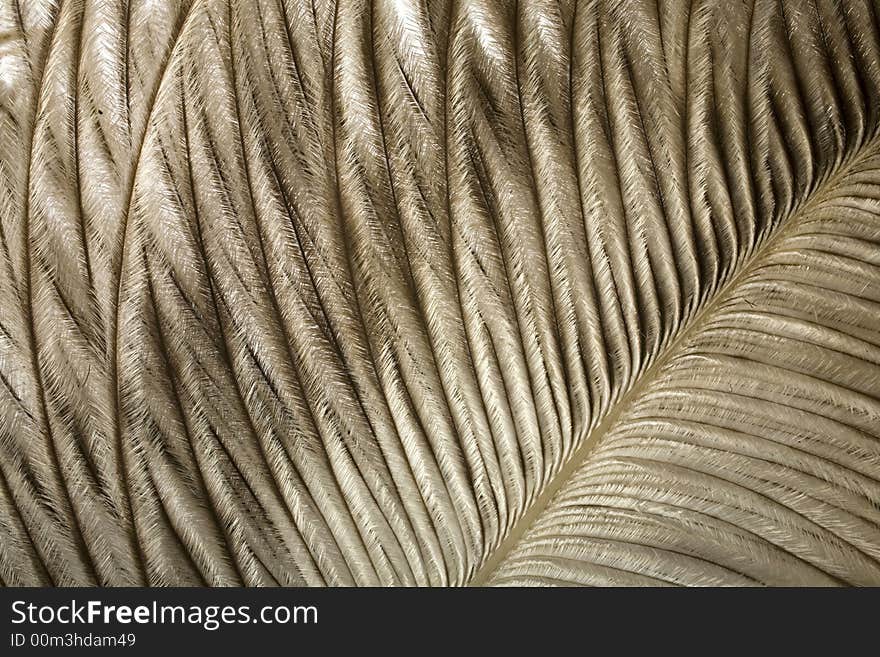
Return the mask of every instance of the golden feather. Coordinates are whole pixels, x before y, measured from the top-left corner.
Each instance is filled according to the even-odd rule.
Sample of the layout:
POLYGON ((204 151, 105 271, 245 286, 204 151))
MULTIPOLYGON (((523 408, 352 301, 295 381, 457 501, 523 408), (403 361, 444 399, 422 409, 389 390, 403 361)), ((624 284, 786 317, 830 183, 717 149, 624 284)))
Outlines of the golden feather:
POLYGON ((5 585, 791 585, 880 584, 880 10, 872 0, 656 0, 504 0, 0 0, 0 578, 5 585))

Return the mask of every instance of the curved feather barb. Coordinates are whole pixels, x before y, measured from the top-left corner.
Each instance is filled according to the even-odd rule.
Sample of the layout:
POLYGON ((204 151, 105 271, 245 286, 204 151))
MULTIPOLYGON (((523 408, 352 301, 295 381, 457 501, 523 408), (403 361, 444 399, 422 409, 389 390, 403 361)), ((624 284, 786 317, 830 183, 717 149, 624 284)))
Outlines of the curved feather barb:
POLYGON ((880 8, 871 0, 647 1, 321 0, 0 0, 0 580, 7 585, 483 585, 585 584, 784 585, 880 584, 880 8))

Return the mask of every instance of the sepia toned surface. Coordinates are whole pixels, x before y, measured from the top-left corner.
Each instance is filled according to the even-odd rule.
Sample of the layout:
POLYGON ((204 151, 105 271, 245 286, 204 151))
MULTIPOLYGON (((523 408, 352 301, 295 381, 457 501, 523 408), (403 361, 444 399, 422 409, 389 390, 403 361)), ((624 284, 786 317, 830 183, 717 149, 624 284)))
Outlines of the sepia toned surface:
POLYGON ((0 0, 0 579, 4 585, 791 585, 880 584, 880 8, 869 0, 653 2, 426 0, 0 0))

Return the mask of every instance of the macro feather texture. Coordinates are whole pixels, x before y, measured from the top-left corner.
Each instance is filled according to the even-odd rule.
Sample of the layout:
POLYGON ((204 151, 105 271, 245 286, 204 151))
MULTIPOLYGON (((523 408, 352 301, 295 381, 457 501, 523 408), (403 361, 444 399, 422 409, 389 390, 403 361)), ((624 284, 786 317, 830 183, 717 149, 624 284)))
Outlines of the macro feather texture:
POLYGON ((880 6, 868 0, 0 0, 0 584, 17 585, 880 585, 880 6))

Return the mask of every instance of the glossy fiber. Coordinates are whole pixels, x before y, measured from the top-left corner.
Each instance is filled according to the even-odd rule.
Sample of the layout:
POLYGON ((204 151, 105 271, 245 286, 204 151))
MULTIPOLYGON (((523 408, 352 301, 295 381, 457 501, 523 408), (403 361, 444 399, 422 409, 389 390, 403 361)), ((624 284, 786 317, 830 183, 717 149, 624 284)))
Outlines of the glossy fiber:
POLYGON ((545 0, 0 0, 0 583, 7 585, 880 585, 880 6, 870 0, 641 1, 545 0))

